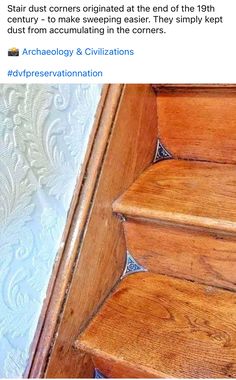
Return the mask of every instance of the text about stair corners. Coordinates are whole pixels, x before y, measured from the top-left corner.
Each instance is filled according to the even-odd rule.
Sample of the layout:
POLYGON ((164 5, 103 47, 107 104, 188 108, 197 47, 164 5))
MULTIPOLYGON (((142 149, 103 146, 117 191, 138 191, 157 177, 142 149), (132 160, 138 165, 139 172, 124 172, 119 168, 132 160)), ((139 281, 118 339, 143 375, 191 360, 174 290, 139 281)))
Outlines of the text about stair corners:
POLYGON ((201 27, 205 25, 213 27, 223 25, 225 17, 217 8, 213 3, 204 4, 176 3, 171 4, 160 2, 155 5, 148 5, 133 3, 117 5, 106 4, 76 5, 50 5, 46 4, 34 5, 19 5, 15 3, 8 4, 6 17, 7 35, 36 35, 40 36, 51 35, 86 35, 111 36, 134 35, 138 36, 143 35, 164 35, 168 33, 176 33, 177 27, 185 27, 189 33, 189 28, 197 26, 201 27))

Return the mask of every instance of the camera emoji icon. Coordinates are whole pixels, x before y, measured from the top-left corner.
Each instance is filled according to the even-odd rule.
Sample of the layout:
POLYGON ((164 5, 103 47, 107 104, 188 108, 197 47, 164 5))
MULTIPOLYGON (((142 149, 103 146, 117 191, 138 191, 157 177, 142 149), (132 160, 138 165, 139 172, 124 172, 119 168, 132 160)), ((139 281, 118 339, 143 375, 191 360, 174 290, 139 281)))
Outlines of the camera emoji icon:
POLYGON ((8 56, 19 56, 19 49, 18 49, 14 47, 15 48, 10 48, 8 51, 8 56))

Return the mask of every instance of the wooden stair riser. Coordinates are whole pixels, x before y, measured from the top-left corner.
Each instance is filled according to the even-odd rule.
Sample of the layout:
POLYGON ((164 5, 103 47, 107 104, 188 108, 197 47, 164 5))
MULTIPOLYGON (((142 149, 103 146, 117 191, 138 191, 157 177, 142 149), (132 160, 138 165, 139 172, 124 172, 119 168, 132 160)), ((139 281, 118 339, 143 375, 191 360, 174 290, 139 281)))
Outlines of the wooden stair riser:
POLYGON ((202 90, 194 89, 185 91, 176 89, 169 92, 161 92, 157 97, 157 107, 159 136, 163 144, 171 153, 174 158, 201 160, 224 163, 236 163, 236 93, 235 89, 227 89, 223 91, 215 89, 209 90, 202 90))
POLYGON ((159 273, 190 280, 205 284, 233 290, 236 290, 236 237, 223 234, 206 232, 196 229, 181 228, 174 226, 135 220, 130 219, 123 224, 125 232, 127 248, 128 250, 140 264, 150 271, 155 273, 159 273))
POLYGON ((161 378, 160 374, 154 373, 149 372, 151 371, 146 371, 137 367, 132 367, 129 363, 124 360, 117 361, 116 358, 107 357, 103 358, 99 353, 97 355, 93 353, 92 355, 92 359, 94 366, 94 368, 98 368, 101 373, 107 378, 111 378, 115 379, 120 378, 157 378, 161 378))

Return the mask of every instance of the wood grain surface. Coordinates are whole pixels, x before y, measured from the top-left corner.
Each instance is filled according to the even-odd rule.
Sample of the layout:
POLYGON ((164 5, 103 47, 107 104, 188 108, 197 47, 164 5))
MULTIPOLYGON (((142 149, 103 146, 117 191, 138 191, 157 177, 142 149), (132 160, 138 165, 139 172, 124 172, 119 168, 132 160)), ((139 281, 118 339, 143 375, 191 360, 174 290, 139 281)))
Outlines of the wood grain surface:
POLYGON ((96 181, 96 186, 93 190, 93 197, 89 216, 84 231, 83 238, 73 235, 73 249, 78 250, 79 256, 75 266, 73 277, 68 290, 68 295, 61 313, 59 324, 55 337, 55 341, 51 351, 45 376, 49 378, 76 378, 87 377, 84 370, 83 354, 74 348, 74 343, 77 336, 96 312, 99 305, 103 302, 122 273, 125 257, 126 247, 121 223, 112 212, 112 202, 128 188, 131 184, 150 163, 154 155, 157 135, 156 118, 156 97, 150 85, 125 85, 123 91, 115 118, 112 122, 112 129, 110 133, 106 151, 96 181))
POLYGON ((157 105, 159 136, 162 142, 175 158, 179 158, 219 162, 236 163, 236 86, 224 90, 217 88, 204 92, 197 89, 184 92, 180 86, 179 90, 175 87, 172 92, 163 93, 163 90, 157 97, 157 105))
POLYGON ((112 364, 116 361, 120 369, 119 377, 126 377, 125 369, 146 371, 150 377, 213 378, 221 378, 236 377, 236 299, 234 293, 200 285, 189 282, 168 277, 149 273, 140 273, 129 276, 122 281, 115 292, 106 302, 100 311, 77 341, 77 347, 88 352, 95 358, 101 358, 106 360, 105 368, 100 368, 101 372, 109 367, 109 359, 112 364))
POLYGON ((166 160, 153 165, 141 175, 138 179, 113 205, 114 211, 130 216, 134 216, 185 225, 206 228, 234 233, 236 232, 236 165, 179 160, 166 160))
POLYGON ((124 225, 127 248, 139 263, 150 271, 154 272, 191 280, 232 290, 236 290, 236 237, 207 231, 207 232, 192 228, 180 228, 161 224, 129 219, 124 225))
POLYGON ((156 378, 156 375, 152 374, 144 368, 139 368, 130 366, 130 363, 126 362, 126 360, 122 360, 120 357, 118 362, 115 356, 113 357, 104 355, 104 357, 100 356, 97 356, 93 355, 93 359, 92 360, 95 368, 102 369, 102 373, 108 378, 126 378, 130 379, 135 378, 156 378))
POLYGON ((193 93, 200 92, 208 92, 208 91, 212 93, 213 91, 218 93, 223 91, 228 93, 231 91, 236 91, 236 84, 224 84, 220 83, 212 84, 190 84, 171 84, 165 83, 167 84, 152 84, 154 91, 158 94, 166 92, 170 93, 173 92, 177 93, 178 92, 189 92, 187 93, 195 92, 193 93))

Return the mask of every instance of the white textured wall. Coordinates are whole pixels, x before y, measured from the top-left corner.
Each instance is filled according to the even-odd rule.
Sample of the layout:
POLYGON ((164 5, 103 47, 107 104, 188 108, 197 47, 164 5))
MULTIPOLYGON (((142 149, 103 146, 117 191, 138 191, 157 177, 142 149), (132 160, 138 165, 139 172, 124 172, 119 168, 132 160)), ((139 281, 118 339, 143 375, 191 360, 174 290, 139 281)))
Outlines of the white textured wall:
POLYGON ((22 377, 28 359, 30 346, 32 342, 41 310, 51 272, 64 227, 77 176, 81 167, 101 90, 101 85, 0 85, 0 377, 22 377))

